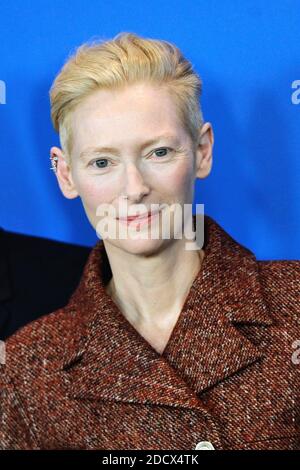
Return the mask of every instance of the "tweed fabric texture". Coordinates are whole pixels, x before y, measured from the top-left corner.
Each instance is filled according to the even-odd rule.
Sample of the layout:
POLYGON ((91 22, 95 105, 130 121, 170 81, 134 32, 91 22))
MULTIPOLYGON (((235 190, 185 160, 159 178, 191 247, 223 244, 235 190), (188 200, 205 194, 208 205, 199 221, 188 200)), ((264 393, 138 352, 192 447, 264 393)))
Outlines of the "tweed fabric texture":
POLYGON ((211 216, 205 215, 204 258, 200 269, 194 280, 163 354, 158 353, 131 325, 105 290, 111 272, 103 241, 99 240, 91 251, 80 282, 66 306, 23 327, 6 341, 6 365, 0 365, 1 376, 0 449, 106 449, 115 450, 146 449, 193 450, 200 441, 210 441, 216 449, 300 449, 300 360, 295 360, 295 341, 300 340, 300 261, 259 261, 252 252, 237 242, 211 216))

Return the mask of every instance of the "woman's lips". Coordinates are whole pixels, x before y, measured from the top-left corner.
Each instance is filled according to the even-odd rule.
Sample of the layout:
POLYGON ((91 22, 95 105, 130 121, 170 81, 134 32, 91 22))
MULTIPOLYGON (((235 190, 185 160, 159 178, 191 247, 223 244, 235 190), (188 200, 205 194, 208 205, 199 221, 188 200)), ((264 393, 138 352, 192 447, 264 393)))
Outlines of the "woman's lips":
POLYGON ((140 216, 142 215, 136 216, 129 216, 125 218, 117 218, 120 222, 128 224, 132 223, 140 224, 148 222, 148 221, 153 219, 154 217, 158 215, 159 211, 155 211, 157 212, 150 212, 146 215, 140 216))

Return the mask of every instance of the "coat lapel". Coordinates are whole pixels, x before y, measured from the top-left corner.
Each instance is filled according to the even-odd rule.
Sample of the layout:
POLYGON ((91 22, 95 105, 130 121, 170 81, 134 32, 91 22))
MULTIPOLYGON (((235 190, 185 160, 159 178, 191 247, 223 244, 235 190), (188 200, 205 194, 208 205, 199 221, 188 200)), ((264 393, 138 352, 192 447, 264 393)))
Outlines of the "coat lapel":
POLYGON ((199 396, 202 392, 264 357, 263 351, 238 331, 238 324, 251 324, 265 327, 273 324, 262 296, 257 265, 254 255, 234 240, 209 216, 204 215, 205 226, 204 243, 205 256, 200 270, 193 283, 163 354, 159 354, 131 325, 105 291, 105 284, 112 275, 103 242, 99 241, 91 252, 80 283, 66 308, 72 324, 67 335, 65 353, 59 368, 64 371, 69 396, 83 399, 97 399, 149 404, 157 404, 187 408, 202 408, 199 396))

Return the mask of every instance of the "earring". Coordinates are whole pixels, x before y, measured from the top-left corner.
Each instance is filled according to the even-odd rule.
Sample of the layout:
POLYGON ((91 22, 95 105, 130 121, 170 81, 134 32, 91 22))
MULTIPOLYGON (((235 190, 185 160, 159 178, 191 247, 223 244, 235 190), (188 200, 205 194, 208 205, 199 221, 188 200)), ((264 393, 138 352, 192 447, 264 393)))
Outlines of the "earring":
POLYGON ((54 171, 55 174, 57 171, 57 165, 58 157, 56 156, 52 157, 51 155, 50 157, 51 165, 50 169, 54 171))

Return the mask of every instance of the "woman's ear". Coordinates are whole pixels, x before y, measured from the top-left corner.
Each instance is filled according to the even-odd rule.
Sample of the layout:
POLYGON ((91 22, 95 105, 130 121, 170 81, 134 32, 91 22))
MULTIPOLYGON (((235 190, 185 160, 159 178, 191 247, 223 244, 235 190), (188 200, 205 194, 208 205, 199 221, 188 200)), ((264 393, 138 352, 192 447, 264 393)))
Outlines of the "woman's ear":
POLYGON ((50 150, 50 154, 51 158, 56 158, 56 169, 55 173, 58 181, 59 186, 64 196, 69 199, 77 198, 78 193, 73 180, 72 176, 70 163, 67 160, 63 152, 60 148, 53 146, 50 150))
POLYGON ((212 153, 214 141, 214 136, 212 126, 209 122, 205 122, 202 126, 199 132, 199 136, 198 143, 196 147, 196 177, 201 179, 206 178, 209 174, 211 170, 212 166, 212 153))

